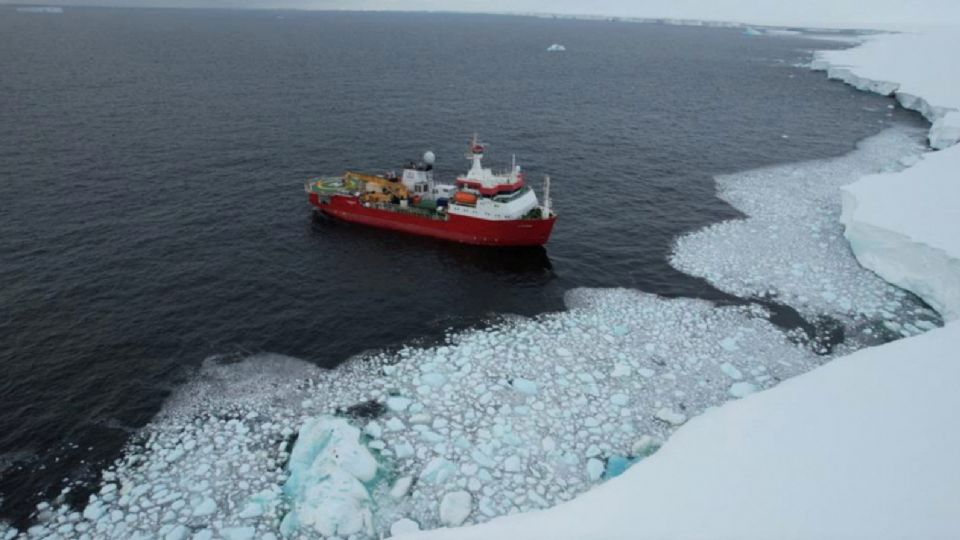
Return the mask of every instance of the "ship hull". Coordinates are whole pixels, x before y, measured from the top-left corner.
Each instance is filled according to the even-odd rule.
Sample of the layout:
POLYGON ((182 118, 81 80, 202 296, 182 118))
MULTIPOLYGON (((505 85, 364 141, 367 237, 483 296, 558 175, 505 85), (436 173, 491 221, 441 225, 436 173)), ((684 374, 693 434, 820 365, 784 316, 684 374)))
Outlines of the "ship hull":
POLYGON ((309 193, 310 203, 326 215, 346 221, 420 236, 424 236, 467 244, 494 246, 542 246, 548 241, 557 216, 546 219, 484 220, 450 213, 443 219, 437 219, 410 213, 400 212, 365 206, 356 197, 343 195, 321 197, 314 193, 309 193))

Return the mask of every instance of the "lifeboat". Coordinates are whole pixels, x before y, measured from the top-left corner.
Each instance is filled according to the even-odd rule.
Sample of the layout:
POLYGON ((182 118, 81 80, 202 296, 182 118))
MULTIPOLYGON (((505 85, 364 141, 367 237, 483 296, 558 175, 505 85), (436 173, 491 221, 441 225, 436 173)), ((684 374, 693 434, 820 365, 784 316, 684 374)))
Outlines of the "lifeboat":
POLYGON ((475 206, 477 202, 478 198, 476 194, 464 191, 457 191, 454 195, 453 199, 455 203, 467 205, 475 206))

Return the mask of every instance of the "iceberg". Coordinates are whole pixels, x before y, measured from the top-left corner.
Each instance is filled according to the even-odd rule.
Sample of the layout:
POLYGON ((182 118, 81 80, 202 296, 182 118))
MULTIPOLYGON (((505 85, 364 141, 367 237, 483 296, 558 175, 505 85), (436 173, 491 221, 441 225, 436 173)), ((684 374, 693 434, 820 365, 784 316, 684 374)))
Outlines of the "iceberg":
POLYGON ((566 47, 560 44, 556 43, 555 43, 551 45, 546 49, 548 52, 559 52, 566 51, 566 47))
POLYGON ((280 530, 287 536, 304 531, 313 531, 324 536, 348 536, 360 533, 373 536, 372 501, 367 485, 376 478, 378 462, 360 441, 361 431, 341 418, 320 417, 307 420, 300 429, 299 436, 290 455, 288 467, 289 477, 283 488, 291 508, 281 523, 280 530))
POLYGON ((23 6, 18 8, 17 6, 16 11, 22 13, 47 14, 62 14, 64 11, 62 7, 50 6, 23 6))

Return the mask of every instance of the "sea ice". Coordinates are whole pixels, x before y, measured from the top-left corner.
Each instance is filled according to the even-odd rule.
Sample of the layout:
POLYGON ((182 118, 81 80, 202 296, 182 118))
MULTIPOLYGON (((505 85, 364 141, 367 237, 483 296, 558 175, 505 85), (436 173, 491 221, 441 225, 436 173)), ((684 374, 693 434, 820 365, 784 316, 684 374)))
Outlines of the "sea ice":
POLYGON ((427 531, 414 537, 419 540, 526 540, 530 539, 579 540, 586 538, 727 538, 765 540, 787 536, 798 538, 867 538, 881 540, 908 538, 952 538, 960 528, 956 505, 960 498, 960 461, 960 431, 951 428, 960 399, 953 382, 959 379, 960 320, 925 334, 858 351, 772 389, 726 404, 686 423, 653 458, 640 461, 598 489, 547 510, 500 517, 477 526, 427 531), (891 436, 891 426, 897 426, 897 436, 891 436))
POLYGON ((514 389, 521 393, 528 395, 535 395, 537 392, 537 384, 533 381, 527 379, 521 378, 515 378, 511 383, 514 389))
MULTIPOLYGON (((912 297, 863 268, 850 251, 840 222, 842 187, 869 173, 902 170, 901 158, 918 156, 923 149, 918 140, 919 130, 895 126, 861 142, 855 151, 837 158, 769 167, 717 177, 718 195, 748 216, 744 219, 721 222, 678 238, 671 261, 680 270, 706 279, 718 288, 743 298, 767 299, 792 306, 812 322, 821 316, 829 316, 844 323, 849 337, 864 338, 863 331, 886 319, 909 320, 921 318, 937 321, 938 316, 912 297)), ((725 341, 724 346, 736 346, 735 341, 725 341)))

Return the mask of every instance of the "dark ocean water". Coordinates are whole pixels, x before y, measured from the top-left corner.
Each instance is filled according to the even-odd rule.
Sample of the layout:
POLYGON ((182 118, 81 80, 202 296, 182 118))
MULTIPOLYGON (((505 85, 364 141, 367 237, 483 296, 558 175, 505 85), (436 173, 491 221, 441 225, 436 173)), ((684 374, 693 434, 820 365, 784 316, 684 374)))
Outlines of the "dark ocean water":
POLYGON ((206 356, 267 351, 288 354, 329 368, 364 350, 441 336, 446 329, 477 325, 500 313, 528 315, 561 309, 563 292, 574 287, 626 286, 666 295, 727 299, 707 284, 673 270, 665 260, 675 235, 737 214, 716 197, 712 176, 763 165, 839 155, 892 122, 919 122, 915 115, 886 109, 891 101, 855 91, 795 65, 807 59, 810 42, 790 37, 745 37, 738 30, 449 14, 329 13, 71 9, 62 15, 25 14, 0 6, 0 517, 24 518, 36 502, 58 492, 62 479, 96 476, 98 463, 113 457, 132 430, 148 421, 166 397, 206 356), (430 148, 438 154, 438 174, 449 178, 467 167, 462 153, 474 131, 490 144, 488 164, 507 165, 513 152, 532 179, 549 172, 560 219, 547 249, 496 250, 457 246, 337 223, 314 217, 301 188, 305 178, 355 168, 377 171, 392 168, 430 148), (555 41, 568 46, 562 54, 544 52, 555 41))

